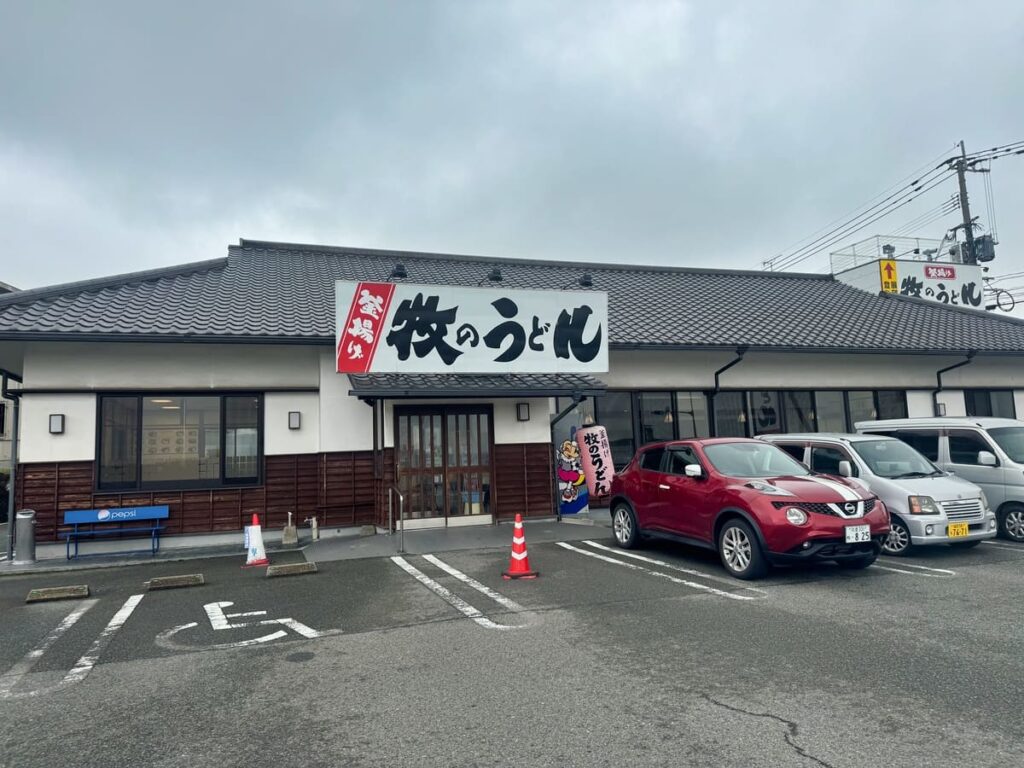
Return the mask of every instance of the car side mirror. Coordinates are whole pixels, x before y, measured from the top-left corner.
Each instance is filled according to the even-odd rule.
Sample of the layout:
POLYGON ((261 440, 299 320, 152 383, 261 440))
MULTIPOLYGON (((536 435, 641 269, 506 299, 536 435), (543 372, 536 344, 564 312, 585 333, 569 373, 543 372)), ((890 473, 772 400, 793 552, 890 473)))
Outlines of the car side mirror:
POLYGON ((700 478, 703 474, 702 467, 698 464, 689 464, 685 466, 685 473, 687 477, 696 478, 700 478))
POLYGON ((977 460, 979 465, 995 467, 997 464, 997 458, 992 452, 983 450, 978 453, 977 460))
POLYGON ((838 472, 841 477, 848 478, 853 476, 852 466, 850 460, 841 460, 838 464, 838 472))

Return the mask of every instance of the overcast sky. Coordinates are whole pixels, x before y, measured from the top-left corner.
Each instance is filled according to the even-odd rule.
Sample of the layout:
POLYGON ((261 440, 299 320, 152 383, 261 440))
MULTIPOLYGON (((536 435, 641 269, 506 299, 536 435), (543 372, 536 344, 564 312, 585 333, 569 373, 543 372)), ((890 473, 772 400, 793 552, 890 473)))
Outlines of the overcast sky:
MULTIPOLYGON (((969 151, 1024 139, 1024 4, 1017 2, 788 2, 474 2, 190 2, 0 0, 0 279, 23 288, 221 256, 238 237, 497 256, 751 268, 850 211, 965 140, 969 151)), ((1024 156, 996 161, 992 175, 1001 244, 992 275, 1022 270, 1024 156)), ((856 237, 893 230, 956 192, 951 182, 856 237)), ((970 195, 986 226, 983 184, 974 175, 970 195)), ((824 272, 829 258, 821 255, 800 267, 824 272)), ((939 237, 954 215, 919 233, 939 237)))

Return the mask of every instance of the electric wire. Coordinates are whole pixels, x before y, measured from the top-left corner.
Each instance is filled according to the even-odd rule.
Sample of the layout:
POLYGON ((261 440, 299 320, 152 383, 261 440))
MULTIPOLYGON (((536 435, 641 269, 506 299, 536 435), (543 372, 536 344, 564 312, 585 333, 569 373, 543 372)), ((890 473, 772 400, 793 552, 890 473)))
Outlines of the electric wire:
MULTIPOLYGON (((945 150, 930 161, 903 177, 898 181, 877 195, 848 213, 835 219, 809 235, 792 243, 781 251, 775 259, 781 258, 784 254, 797 248, 833 227, 858 215, 862 209, 872 205, 893 191, 905 187, 908 180, 916 179, 927 171, 936 169, 947 163, 945 150), (938 167, 935 163, 940 163, 938 167)), ((775 260, 770 258, 764 263, 767 267, 775 260)))
POLYGON ((789 254, 772 260, 772 269, 788 269, 832 247, 850 235, 860 231, 909 203, 948 180, 953 174, 944 166, 940 166, 924 176, 890 195, 858 216, 789 254))

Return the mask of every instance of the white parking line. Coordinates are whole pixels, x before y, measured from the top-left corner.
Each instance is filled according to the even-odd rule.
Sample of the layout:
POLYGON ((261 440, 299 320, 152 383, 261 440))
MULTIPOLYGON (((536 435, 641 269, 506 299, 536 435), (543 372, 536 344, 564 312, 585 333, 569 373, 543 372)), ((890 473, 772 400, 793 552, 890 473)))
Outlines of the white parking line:
POLYGON ((1004 550, 1015 552, 1019 554, 1024 554, 1024 547, 1002 542, 994 542, 985 540, 981 543, 985 545, 1004 550))
MULTIPOLYGON (((936 572, 924 572, 880 565, 876 563, 870 566, 870 568, 907 575, 936 578, 948 578, 956 575, 955 571, 949 571, 942 569, 928 569, 936 572)), ((901 563, 901 565, 907 565, 914 568, 925 568, 921 566, 911 566, 901 563)))
POLYGON ((516 612, 521 612, 525 610, 522 606, 463 573, 431 554, 422 555, 424 559, 485 595, 509 610, 516 612))
POLYGON ((565 549, 576 552, 589 557, 665 579, 674 583, 705 591, 725 598, 744 601, 754 600, 754 597, 747 595, 740 595, 727 592, 704 585, 645 568, 641 566, 619 560, 596 553, 577 548, 564 542, 557 542, 557 545, 565 549))
POLYGON ((143 598, 144 594, 132 595, 112 618, 97 639, 64 678, 63 684, 70 684, 79 682, 87 676, 98 661, 100 655, 116 633, 129 618, 143 598))
POLYGON ((509 626, 498 624, 487 618, 483 613, 413 566, 400 556, 392 556, 392 561, 422 584, 480 626, 490 629, 503 630, 517 629, 519 626, 509 626))
MULTIPOLYGON (((686 568, 635 553, 611 548, 594 541, 587 540, 582 542, 597 549, 627 557, 705 579, 736 587, 736 581, 722 577, 709 574, 693 569, 686 568)), ((766 597, 768 593, 763 590, 751 587, 737 587, 745 590, 756 593, 760 597, 766 597)))
POLYGON ((956 575, 956 571, 945 569, 935 568, 911 563, 900 560, 887 558, 883 561, 890 564, 894 567, 905 568, 917 569, 950 576, 956 575))
POLYGON ((57 627, 46 636, 40 644, 33 649, 20 661, 5 674, 0 677, 0 698, 7 698, 23 676, 29 672, 46 651, 88 611, 99 601, 93 599, 84 601, 80 604, 60 622, 57 627))

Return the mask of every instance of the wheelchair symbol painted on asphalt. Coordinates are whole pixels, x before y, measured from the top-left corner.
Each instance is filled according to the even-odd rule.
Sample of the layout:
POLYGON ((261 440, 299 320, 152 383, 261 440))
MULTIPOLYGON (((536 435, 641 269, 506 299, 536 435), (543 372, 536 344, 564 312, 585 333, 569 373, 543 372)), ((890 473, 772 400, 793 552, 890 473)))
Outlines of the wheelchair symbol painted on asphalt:
POLYGON ((325 631, 318 631, 292 618, 262 619, 250 621, 236 621, 240 619, 252 619, 268 615, 266 610, 225 613, 225 609, 235 606, 233 602, 222 601, 205 604, 203 607, 213 631, 248 629, 256 627, 276 627, 275 631, 253 638, 230 642, 201 646, 179 643, 174 639, 178 634, 200 627, 200 622, 192 622, 174 627, 157 635, 156 644, 169 650, 186 651, 237 648, 257 645, 288 637, 291 631, 302 638, 313 639, 342 633, 340 629, 325 631))

